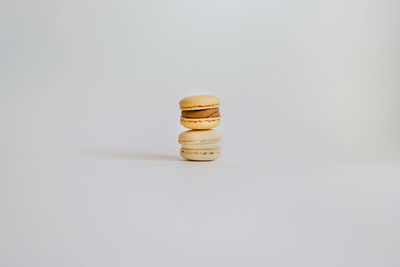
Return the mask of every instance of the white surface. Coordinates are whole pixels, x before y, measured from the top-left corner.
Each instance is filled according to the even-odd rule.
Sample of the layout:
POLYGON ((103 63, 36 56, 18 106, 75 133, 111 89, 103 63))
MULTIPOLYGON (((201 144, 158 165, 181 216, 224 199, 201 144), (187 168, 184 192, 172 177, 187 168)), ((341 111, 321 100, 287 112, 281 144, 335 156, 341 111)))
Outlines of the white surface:
MULTIPOLYGON (((96 155, 64 156, 44 153, 39 151, 38 155, 29 159, 2 160, 0 195, 1 223, 0 259, 3 266, 266 266, 397 266, 399 262, 400 230, 399 200, 400 170, 398 162, 310 162, 250 163, 246 161, 230 161, 222 159, 211 163, 185 162, 171 156, 155 156, 123 151, 96 155)), ((20 150, 14 157, 23 158, 24 150, 20 150)))
POLYGON ((399 1, 122 1, 24 1, 0 1, 0 267, 85 266, 216 266, 305 266, 398 267, 400 263, 400 176, 399 75, 400 63, 398 27, 399 1), (219 129, 224 137, 223 155, 217 162, 199 163, 182 161, 179 157, 178 133, 184 130, 179 124, 178 102, 181 98, 198 93, 215 94, 221 98, 223 121, 219 129))

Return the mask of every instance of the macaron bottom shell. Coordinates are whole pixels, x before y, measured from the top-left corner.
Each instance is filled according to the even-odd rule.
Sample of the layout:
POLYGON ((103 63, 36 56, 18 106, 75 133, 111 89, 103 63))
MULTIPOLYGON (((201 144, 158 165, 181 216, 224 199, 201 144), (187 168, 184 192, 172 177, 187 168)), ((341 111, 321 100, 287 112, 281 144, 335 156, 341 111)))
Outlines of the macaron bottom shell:
POLYGON ((189 129, 201 130, 206 129, 211 129, 216 127, 220 125, 221 121, 221 117, 201 118, 189 118, 181 117, 180 121, 183 126, 189 129))
POLYGON ((219 157, 221 153, 220 149, 194 149, 180 148, 180 153, 183 158, 187 160, 196 161, 211 161, 215 160, 219 157))

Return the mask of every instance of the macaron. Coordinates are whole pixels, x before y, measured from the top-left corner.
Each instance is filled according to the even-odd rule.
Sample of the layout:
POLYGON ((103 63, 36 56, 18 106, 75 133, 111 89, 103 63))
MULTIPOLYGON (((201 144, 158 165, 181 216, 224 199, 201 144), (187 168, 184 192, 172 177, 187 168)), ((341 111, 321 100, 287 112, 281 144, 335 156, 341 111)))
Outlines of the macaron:
POLYGON ((190 129, 211 129, 217 127, 221 122, 221 117, 219 112, 220 102, 219 98, 215 96, 209 95, 198 95, 184 98, 180 102, 181 116, 180 121, 183 126, 190 129))
POLYGON ((217 130, 212 129, 208 130, 190 130, 183 132, 179 136, 178 141, 181 145, 180 153, 182 157, 188 160, 199 161, 209 161, 217 159, 220 155, 221 151, 221 142, 222 138, 220 133, 217 130))

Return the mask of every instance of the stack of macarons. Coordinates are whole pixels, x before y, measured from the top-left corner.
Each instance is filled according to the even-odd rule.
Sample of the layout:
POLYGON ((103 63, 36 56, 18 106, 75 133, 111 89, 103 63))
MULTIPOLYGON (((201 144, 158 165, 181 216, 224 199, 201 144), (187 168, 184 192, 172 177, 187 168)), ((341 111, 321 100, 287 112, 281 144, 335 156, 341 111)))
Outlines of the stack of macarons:
POLYGON ((221 151, 220 152, 221 135, 218 131, 213 129, 219 125, 221 121, 221 117, 219 112, 220 102, 217 97, 210 95, 199 95, 184 98, 180 102, 181 116, 180 121, 182 125, 190 130, 183 132, 179 135, 178 141, 181 145, 180 153, 182 157, 188 160, 201 161, 208 161, 217 159, 220 155, 221 151))

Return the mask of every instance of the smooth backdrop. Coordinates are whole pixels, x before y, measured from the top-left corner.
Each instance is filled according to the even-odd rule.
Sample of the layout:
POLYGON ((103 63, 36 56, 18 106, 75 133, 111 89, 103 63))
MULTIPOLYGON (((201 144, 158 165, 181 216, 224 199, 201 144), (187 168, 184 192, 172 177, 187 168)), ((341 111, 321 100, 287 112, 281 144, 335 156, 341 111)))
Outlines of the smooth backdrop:
POLYGON ((400 2, 396 0, 279 1, 211 0, 117 0, 113 1, 91 0, 0 0, 0 267, 77 266, 323 266, 398 267, 400 242, 400 100, 400 2), (223 155, 218 161, 206 163, 187 162, 180 160, 177 136, 184 129, 179 124, 179 99, 193 94, 213 94, 220 97, 223 122, 219 129, 224 137, 223 155))

